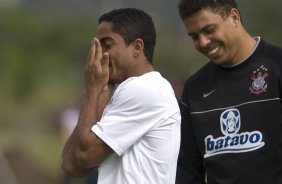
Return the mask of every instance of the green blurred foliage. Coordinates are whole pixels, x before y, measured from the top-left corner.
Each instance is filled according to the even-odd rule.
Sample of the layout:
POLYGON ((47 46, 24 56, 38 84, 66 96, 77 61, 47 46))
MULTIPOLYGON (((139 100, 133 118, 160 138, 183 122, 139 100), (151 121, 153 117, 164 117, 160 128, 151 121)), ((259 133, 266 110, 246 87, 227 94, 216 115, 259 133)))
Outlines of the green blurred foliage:
MULTIPOLYGON (((1 78, 10 90, 11 94, 17 101, 27 97, 35 90, 42 81, 55 79, 59 82, 58 80, 63 80, 63 77, 71 77, 70 75, 77 75, 80 71, 72 69, 80 68, 83 64, 92 35, 91 30, 95 29, 94 24, 89 25, 84 19, 84 21, 54 17, 40 17, 40 15, 25 11, 21 9, 2 9, 0 15, 2 17, 6 17, 0 19, 1 32, 0 37, 1 42, 0 47, 0 58, 1 64, 0 68, 1 78)), ((75 80, 77 77, 73 77, 75 80)))
POLYGON ((1 114, 0 119, 0 146, 8 150, 16 150, 31 159, 32 163, 38 168, 54 177, 60 176, 60 153, 62 142, 59 132, 58 112, 67 104, 83 93, 83 72, 85 60, 87 56, 88 50, 95 28, 96 22, 86 17, 75 17, 69 18, 62 16, 47 16, 33 13, 22 8, 12 7, 0 8, 0 92, 0 110, 1 114))

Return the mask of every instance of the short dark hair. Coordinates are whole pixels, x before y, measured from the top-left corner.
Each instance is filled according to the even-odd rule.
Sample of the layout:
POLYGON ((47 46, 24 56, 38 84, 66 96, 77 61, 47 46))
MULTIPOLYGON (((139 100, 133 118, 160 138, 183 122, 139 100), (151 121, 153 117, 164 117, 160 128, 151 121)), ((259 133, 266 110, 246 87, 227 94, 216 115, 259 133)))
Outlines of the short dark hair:
POLYGON ((139 38, 143 40, 144 44, 144 54, 148 61, 152 63, 155 44, 156 42, 156 32, 154 24, 152 19, 150 15, 141 10, 134 8, 124 8, 120 9, 116 9, 102 15, 98 21, 100 25, 104 21, 113 23, 113 32, 120 34, 123 38, 126 44, 128 45, 135 40, 139 38))
POLYGON ((208 9, 215 13, 219 14, 223 19, 227 18, 232 8, 236 8, 239 12, 238 6, 235 0, 179 0, 178 7, 179 12, 180 16, 182 19, 183 20, 186 18, 190 17, 196 13, 204 9, 208 9))

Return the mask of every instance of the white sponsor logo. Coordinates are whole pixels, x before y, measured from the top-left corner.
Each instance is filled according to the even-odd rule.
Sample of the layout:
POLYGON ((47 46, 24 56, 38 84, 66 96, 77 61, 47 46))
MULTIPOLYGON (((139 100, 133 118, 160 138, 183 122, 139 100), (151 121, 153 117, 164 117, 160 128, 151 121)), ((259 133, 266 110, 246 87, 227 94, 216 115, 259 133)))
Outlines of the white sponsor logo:
POLYGON ((206 153, 204 156, 205 158, 216 155, 226 153, 236 153, 247 152, 251 151, 256 150, 264 146, 266 144, 262 140, 263 137, 261 132, 257 131, 247 132, 238 133, 240 129, 241 123, 240 113, 239 110, 233 108, 224 111, 221 115, 220 119, 221 131, 225 135, 214 139, 212 135, 208 135, 205 139, 205 145, 206 153))

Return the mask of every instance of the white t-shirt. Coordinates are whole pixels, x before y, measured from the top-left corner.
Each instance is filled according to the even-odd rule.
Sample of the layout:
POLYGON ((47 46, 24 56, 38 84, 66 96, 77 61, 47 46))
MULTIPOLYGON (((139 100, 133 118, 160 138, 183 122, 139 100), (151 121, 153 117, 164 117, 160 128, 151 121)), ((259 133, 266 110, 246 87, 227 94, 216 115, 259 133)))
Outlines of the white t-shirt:
POLYGON ((180 144, 180 127, 181 119, 179 107, 172 88, 169 82, 162 77, 158 72, 150 72, 138 77, 132 77, 120 84, 114 93, 112 98, 106 108, 100 121, 92 127, 92 131, 116 152, 108 157, 99 167, 99 173, 98 184, 175 184, 176 167, 180 144))

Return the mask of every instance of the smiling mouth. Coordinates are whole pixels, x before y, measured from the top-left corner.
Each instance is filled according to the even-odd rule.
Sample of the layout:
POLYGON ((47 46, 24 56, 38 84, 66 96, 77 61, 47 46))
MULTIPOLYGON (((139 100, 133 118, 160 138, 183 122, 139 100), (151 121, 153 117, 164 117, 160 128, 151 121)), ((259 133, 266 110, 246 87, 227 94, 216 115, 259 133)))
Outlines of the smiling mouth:
POLYGON ((213 56, 217 54, 220 48, 219 46, 211 50, 207 51, 208 56, 212 57, 213 56))

